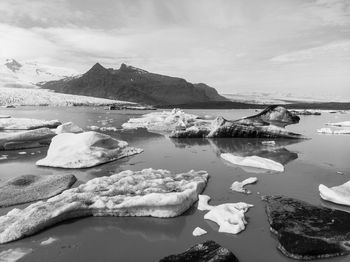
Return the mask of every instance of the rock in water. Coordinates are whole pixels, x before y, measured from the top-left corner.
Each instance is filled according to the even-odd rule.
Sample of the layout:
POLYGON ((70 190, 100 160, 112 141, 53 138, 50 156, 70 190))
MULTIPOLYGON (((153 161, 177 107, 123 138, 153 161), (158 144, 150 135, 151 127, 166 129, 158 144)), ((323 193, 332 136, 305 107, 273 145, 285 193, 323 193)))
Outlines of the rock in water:
POLYGON ((71 122, 66 122, 68 123, 64 123, 56 128, 55 132, 57 133, 55 134, 68 133, 79 133, 83 132, 83 129, 71 122))
POLYGON ((51 120, 49 121, 36 119, 20 118, 1 118, 0 121, 0 130, 29 130, 46 127, 49 128, 55 128, 62 124, 57 120, 51 120))
POLYGON ((39 201, 23 209, 13 209, 5 215, 0 217, 0 243, 5 243, 19 239, 33 234, 56 223, 73 218, 91 216, 135 216, 174 217, 180 215, 188 209, 198 198, 198 194, 202 192, 206 185, 208 177, 207 171, 190 171, 186 173, 172 175, 169 171, 165 170, 143 169, 145 170, 134 172, 129 170, 110 176, 101 177, 93 179, 75 188, 69 189, 60 194, 45 201, 39 201))
POLYGON ((339 204, 346 205, 350 206, 350 181, 347 182, 339 186, 332 187, 330 188, 322 184, 319 185, 319 190, 321 198, 325 200, 333 202, 339 204))
POLYGON ((208 204, 210 197, 206 195, 199 195, 198 209, 203 211, 208 210, 210 211, 206 214, 205 214, 204 218, 213 221, 219 225, 219 232, 231 233, 232 234, 237 234, 245 229, 245 226, 247 223, 244 216, 245 212, 254 205, 252 205, 241 202, 237 203, 229 203, 223 204, 216 206, 212 206, 208 204))
POLYGON ((263 199, 267 202, 266 211, 270 225, 270 230, 277 235, 279 243, 278 248, 283 254, 291 258, 308 260, 331 257, 348 254, 350 251, 350 214, 346 212, 331 209, 323 207, 318 207, 296 199, 280 196, 268 196, 263 199))
POLYGON ((60 193, 69 188, 76 182, 76 176, 69 174, 67 175, 23 175, 10 180, 0 187, 0 207, 3 207, 21 204, 35 201, 52 197, 60 193))
POLYGON ((231 251, 221 246, 215 242, 210 240, 200 244, 196 244, 196 245, 187 250, 183 253, 175 255, 171 255, 158 261, 161 262, 237 262, 239 261, 231 251))
POLYGON ((46 146, 50 144, 51 140, 56 134, 48 128, 38 128, 40 129, 31 130, 16 132, 8 132, 0 133, 0 150, 8 150, 25 149, 46 146))
POLYGON ((94 166, 136 154, 140 153, 144 150, 138 148, 128 147, 128 142, 117 140, 107 135, 92 131, 80 133, 81 134, 65 133, 59 134, 53 138, 47 153, 47 157, 36 162, 36 164, 40 166, 45 166, 67 168, 85 168, 94 166))

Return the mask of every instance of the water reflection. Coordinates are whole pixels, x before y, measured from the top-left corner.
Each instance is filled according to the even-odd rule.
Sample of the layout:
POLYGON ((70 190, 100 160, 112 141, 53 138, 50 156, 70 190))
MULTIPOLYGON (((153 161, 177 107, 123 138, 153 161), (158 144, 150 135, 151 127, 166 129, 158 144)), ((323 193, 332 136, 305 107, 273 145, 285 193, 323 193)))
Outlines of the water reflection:
MULTIPOLYGON (((279 163, 285 166, 285 165, 294 160, 298 158, 298 154, 296 152, 292 152, 284 147, 301 142, 305 140, 287 139, 282 139, 274 140, 274 144, 264 144, 264 142, 273 140, 251 138, 222 138, 220 139, 171 139, 175 146, 181 148, 187 148, 205 146, 210 146, 214 151, 219 158, 221 153, 230 153, 240 157, 257 156, 269 159, 279 163)), ((241 167, 248 172, 252 172, 257 173, 264 172, 264 170, 257 170, 254 168, 241 167)))

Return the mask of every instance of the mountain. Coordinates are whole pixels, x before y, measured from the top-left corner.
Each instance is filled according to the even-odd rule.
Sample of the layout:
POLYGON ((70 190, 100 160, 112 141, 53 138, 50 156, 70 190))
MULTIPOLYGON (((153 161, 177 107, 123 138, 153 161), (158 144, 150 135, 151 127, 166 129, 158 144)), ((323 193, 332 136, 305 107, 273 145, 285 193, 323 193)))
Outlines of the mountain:
POLYGON ((88 71, 79 77, 72 78, 68 78, 60 80, 47 82, 41 85, 42 88, 50 89, 60 93, 84 95, 112 99, 124 100, 129 101, 154 105, 173 105, 190 103, 217 101, 227 101, 229 100, 219 95, 215 89, 204 84, 192 84, 181 78, 167 76, 153 73, 137 68, 123 64, 117 69, 110 68, 108 69, 97 63, 88 71))
POLYGON ((14 59, 0 59, 0 87, 11 87, 38 88, 37 83, 61 79, 66 77, 70 77, 76 75, 77 73, 76 71, 60 67, 56 67, 45 65, 40 64, 36 62, 28 61, 19 62, 14 59))

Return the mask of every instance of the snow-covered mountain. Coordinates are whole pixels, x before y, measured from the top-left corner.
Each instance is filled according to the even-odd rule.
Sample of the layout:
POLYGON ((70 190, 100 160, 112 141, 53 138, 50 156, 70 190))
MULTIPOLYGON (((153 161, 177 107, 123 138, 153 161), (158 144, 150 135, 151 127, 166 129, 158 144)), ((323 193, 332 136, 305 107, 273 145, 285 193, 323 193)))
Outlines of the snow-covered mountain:
POLYGON ((304 103, 312 103, 333 102, 349 102, 349 99, 327 95, 322 96, 320 95, 299 95, 288 93, 277 92, 273 93, 265 92, 256 92, 238 92, 230 94, 220 94, 223 96, 234 102, 238 102, 256 104, 284 104, 299 103, 297 102, 304 103))
POLYGON ((74 76, 78 74, 75 70, 59 67, 44 65, 31 61, 21 61, 19 62, 14 59, 0 59, 0 87, 11 87, 34 88, 39 88, 35 85, 40 82, 44 82, 62 79, 68 77, 74 76))

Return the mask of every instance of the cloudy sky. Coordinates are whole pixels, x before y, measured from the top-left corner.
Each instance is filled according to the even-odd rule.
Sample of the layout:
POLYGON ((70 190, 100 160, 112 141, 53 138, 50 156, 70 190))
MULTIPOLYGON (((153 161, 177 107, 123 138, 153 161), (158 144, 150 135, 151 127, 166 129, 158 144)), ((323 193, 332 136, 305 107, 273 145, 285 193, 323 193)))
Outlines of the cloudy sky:
POLYGON ((313 95, 318 96, 331 95, 350 99, 350 0, 144 0, 0 0, 0 57, 8 57, 22 60, 32 60, 51 65, 74 68, 83 73, 97 61, 107 67, 118 67, 122 62, 151 71, 169 75, 183 77, 192 82, 204 82, 218 89, 220 93, 232 93, 244 91, 288 92, 299 95, 313 95))

